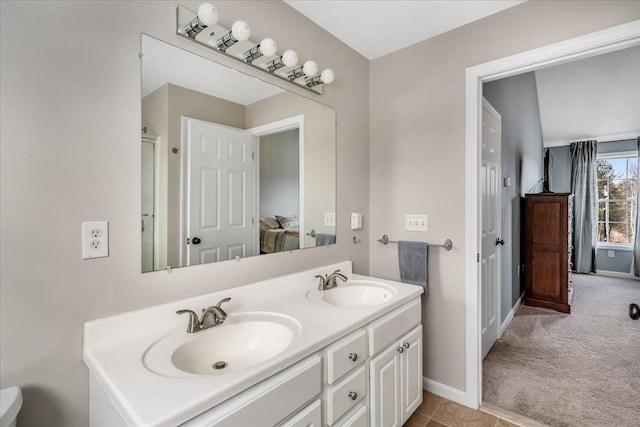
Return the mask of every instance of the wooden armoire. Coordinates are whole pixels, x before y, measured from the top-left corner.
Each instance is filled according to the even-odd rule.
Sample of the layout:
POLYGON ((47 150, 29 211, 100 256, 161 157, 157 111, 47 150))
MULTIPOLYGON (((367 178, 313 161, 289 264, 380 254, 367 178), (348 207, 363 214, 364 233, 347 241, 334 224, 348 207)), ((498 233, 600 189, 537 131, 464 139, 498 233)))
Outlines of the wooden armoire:
POLYGON ((524 257, 525 305, 550 308, 565 313, 570 313, 570 307, 572 292, 570 279, 571 275, 572 229, 572 209, 573 195, 569 193, 541 193, 537 194, 526 194, 524 204, 524 257))

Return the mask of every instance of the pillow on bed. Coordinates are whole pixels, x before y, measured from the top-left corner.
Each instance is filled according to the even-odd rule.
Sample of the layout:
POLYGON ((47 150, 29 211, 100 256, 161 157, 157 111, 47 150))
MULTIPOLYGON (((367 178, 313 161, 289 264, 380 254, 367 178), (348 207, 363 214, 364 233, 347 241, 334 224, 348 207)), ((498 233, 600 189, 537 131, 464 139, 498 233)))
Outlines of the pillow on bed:
POLYGON ((272 229, 276 229, 281 228, 280 224, 278 221, 275 217, 265 217, 260 220, 260 226, 261 228, 272 229))
POLYGON ((276 218, 283 229, 298 229, 299 227, 299 220, 297 216, 292 217, 288 217, 277 215, 276 214, 276 218))

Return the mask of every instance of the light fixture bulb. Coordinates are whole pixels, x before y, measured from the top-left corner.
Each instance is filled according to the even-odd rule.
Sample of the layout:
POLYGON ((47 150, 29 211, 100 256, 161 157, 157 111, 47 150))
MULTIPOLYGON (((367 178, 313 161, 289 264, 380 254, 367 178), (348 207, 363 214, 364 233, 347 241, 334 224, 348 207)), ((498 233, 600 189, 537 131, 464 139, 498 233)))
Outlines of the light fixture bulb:
POLYGON ((302 70, 305 75, 310 76, 316 75, 318 72, 318 66, 316 62, 311 60, 307 60, 303 65, 302 70))
POLYGON ((292 67, 296 66, 298 62, 298 56, 296 52, 292 50, 287 50, 283 53, 282 58, 282 62, 283 62, 285 66, 292 67))
POLYGON ((259 49, 260 53, 265 56, 274 56, 277 52, 277 45, 275 41, 273 39, 269 38, 265 38, 260 42, 259 49))
POLYGON ((325 84, 330 84, 334 81, 335 77, 335 72, 331 69, 327 69, 323 70, 320 76, 321 81, 325 84))
POLYGON ((250 29, 247 23, 239 20, 234 22, 231 29, 231 33, 234 39, 241 42, 248 40, 250 36, 250 29))
POLYGON ((218 12, 214 5, 210 3, 202 3, 198 8, 198 19, 202 24, 206 26, 210 26, 215 25, 218 21, 218 16, 219 18, 218 12))

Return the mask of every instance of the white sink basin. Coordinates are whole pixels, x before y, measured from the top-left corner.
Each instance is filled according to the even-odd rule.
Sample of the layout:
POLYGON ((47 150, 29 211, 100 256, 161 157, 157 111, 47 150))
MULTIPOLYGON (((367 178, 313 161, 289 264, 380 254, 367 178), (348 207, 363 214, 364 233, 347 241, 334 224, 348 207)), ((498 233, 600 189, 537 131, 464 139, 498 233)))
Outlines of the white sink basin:
POLYGON ((326 304, 344 307, 362 307, 373 306, 388 303, 395 297, 396 293, 395 288, 380 282, 365 280, 350 280, 345 283, 341 283, 336 287, 325 291, 321 291, 314 289, 307 293, 307 299, 312 302, 320 304, 326 304))
POLYGON ((224 324, 196 333, 188 333, 184 330, 172 333, 160 339, 150 347, 143 357, 143 363, 146 368, 160 375, 178 377, 194 375, 221 375, 252 367, 277 355, 286 349, 300 334, 301 328, 298 322, 291 317, 275 313, 254 312, 248 313, 230 314, 224 324))

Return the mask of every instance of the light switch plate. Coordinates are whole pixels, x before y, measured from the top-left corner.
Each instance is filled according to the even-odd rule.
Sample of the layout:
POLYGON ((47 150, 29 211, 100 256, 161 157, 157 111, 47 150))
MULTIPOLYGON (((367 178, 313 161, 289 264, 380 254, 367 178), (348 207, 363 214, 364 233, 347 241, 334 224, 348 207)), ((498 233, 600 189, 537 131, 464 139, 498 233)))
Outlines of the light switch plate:
POLYGON ((351 229, 354 230, 362 229, 363 226, 362 221, 362 214, 357 212, 351 212, 351 229))
POLYGON ((428 215, 422 214, 406 214, 405 217, 405 231, 417 231, 428 232, 428 215))
POLYGON ((327 226, 336 226, 336 216, 335 212, 330 212, 328 213, 324 213, 324 225, 327 226))
POLYGON ((109 255, 108 246, 108 221, 92 221, 90 222, 82 222, 82 259, 89 259, 93 258, 106 257, 109 255))

